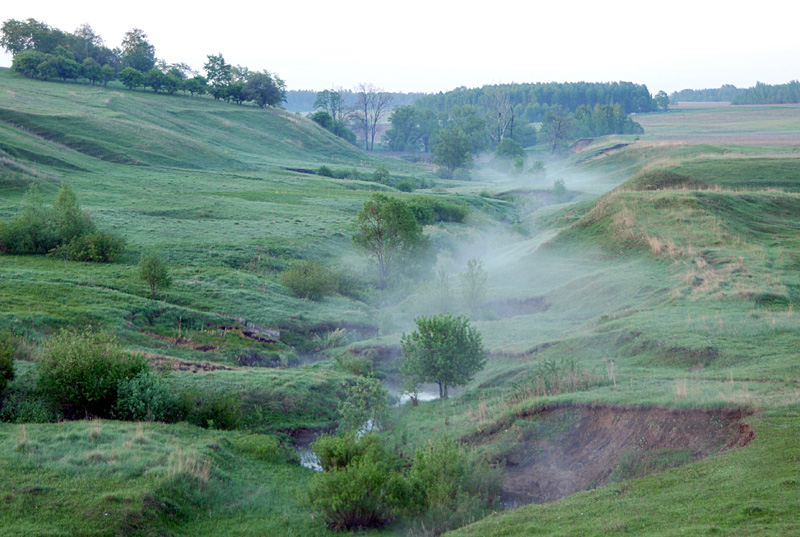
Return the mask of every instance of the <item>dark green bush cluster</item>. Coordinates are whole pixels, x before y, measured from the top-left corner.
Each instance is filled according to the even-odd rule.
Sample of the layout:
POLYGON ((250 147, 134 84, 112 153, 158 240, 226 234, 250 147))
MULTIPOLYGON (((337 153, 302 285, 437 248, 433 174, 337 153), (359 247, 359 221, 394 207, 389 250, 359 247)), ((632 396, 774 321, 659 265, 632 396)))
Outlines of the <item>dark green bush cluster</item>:
POLYGON ((0 393, 2 393, 6 386, 14 377, 14 359, 17 349, 17 341, 13 334, 8 330, 0 331, 0 393))
POLYGON ((236 437, 232 440, 233 448, 239 452, 249 454, 260 460, 268 462, 275 463, 297 460, 297 456, 292 449, 284 445, 274 436, 259 434, 248 434, 236 437))
POLYGON ((198 391, 189 391, 178 394, 178 416, 189 423, 205 428, 227 430, 234 430, 240 427, 243 419, 241 398, 236 394, 227 392, 202 393, 198 391))
POLYGON ((47 341, 39 363, 39 388, 45 397, 60 407, 67 416, 80 418, 87 416, 110 417, 118 399, 118 385, 150 370, 144 356, 126 353, 113 335, 103 332, 62 330, 47 341))
POLYGON ((121 380, 117 386, 117 398, 112 414, 115 419, 134 421, 159 421, 170 422, 178 420, 178 399, 167 382, 160 376, 148 370, 143 370, 132 378, 121 380))
POLYGON ((317 170, 317 175, 339 179, 361 180, 365 178, 354 168, 348 169, 334 169, 324 165, 317 170))
POLYGON ((7 222, 0 222, 0 254, 50 254, 64 259, 79 261, 110 262, 124 251, 124 239, 108 233, 97 231, 89 214, 81 210, 74 193, 68 184, 63 184, 54 205, 50 208, 44 205, 37 186, 33 184, 25 195, 20 213, 7 222))
POLYGON ((334 289, 334 282, 331 273, 319 263, 309 260, 302 260, 296 262, 281 274, 280 279, 281 283, 288 288, 291 294, 296 297, 317 301, 332 293, 334 289))
POLYGON ((416 218, 418 223, 422 225, 429 225, 438 222, 463 222, 468 213, 467 207, 431 196, 416 196, 406 201, 406 202, 416 218))
POLYGON ((443 438, 432 442, 416 452, 413 462, 408 463, 384 449, 376 435, 370 433, 358 438, 353 433, 337 436, 323 436, 312 445, 324 471, 314 476, 309 494, 313 506, 322 516, 328 526, 334 529, 349 530, 378 527, 397 519, 405 519, 410 527, 421 527, 437 535, 445 531, 467 524, 495 501, 500 489, 500 476, 487 465, 471 461, 454 440, 443 438))

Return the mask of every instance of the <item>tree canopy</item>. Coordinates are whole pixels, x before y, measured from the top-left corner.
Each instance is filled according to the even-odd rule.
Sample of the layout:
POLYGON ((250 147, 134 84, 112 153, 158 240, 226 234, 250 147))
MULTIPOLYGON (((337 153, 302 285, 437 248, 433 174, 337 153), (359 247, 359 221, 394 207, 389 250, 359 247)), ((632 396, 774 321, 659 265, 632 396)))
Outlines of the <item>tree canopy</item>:
POLYGON ((415 319, 417 327, 415 331, 401 336, 401 345, 403 360, 401 371, 408 384, 412 386, 428 382, 438 384, 440 398, 447 398, 449 387, 466 384, 485 366, 485 352, 480 334, 464 316, 453 317, 449 312, 428 317, 422 316, 415 319))
POLYGON ((409 258, 417 254, 424 243, 422 230, 409 206, 401 200, 381 193, 374 193, 365 203, 356 220, 357 231, 352 237, 353 243, 374 258, 378 266, 378 288, 385 289, 390 275, 403 259, 409 262, 409 258))

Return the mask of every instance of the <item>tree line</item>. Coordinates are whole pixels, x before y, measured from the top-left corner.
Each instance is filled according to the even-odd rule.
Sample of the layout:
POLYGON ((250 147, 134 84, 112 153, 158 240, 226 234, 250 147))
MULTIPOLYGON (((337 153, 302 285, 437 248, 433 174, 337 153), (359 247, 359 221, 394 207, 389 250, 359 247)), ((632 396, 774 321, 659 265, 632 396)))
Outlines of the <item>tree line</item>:
POLYGON ((669 97, 672 102, 731 102, 737 94, 745 90, 730 84, 724 84, 719 88, 708 88, 696 90, 692 89, 685 89, 671 93, 669 97))
POLYGON ((735 105, 758 104, 789 104, 800 103, 800 81, 796 80, 783 84, 773 85, 757 82, 754 87, 742 90, 732 98, 731 103, 735 105))
POLYGON ((171 94, 181 91, 194 95, 211 94, 215 99, 238 103, 252 102, 260 108, 279 105, 286 100, 285 82, 275 74, 268 71, 252 71, 246 67, 226 63, 222 54, 210 55, 204 67, 205 77, 184 63, 169 64, 155 56, 155 48, 141 29, 135 28, 125 34, 121 47, 110 49, 88 24, 82 25, 72 33, 62 31, 32 18, 24 21, 9 19, 0 28, 0 46, 13 55, 12 70, 30 78, 45 80, 56 79, 77 81, 84 80, 91 84, 104 84, 117 79, 129 89, 149 88, 156 92, 171 94))

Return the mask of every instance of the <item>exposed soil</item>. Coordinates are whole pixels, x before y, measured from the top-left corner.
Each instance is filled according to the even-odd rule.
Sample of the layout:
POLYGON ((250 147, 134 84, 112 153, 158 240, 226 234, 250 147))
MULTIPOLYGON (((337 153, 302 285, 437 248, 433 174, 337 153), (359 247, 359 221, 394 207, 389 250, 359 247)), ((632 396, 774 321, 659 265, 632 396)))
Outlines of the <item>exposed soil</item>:
POLYGON ((201 362, 189 361, 167 356, 149 353, 143 353, 146 358, 155 369, 163 371, 186 371, 194 373, 203 372, 207 372, 223 370, 234 370, 235 368, 230 366, 216 363, 206 362, 201 362))
POLYGON ((742 420, 749 414, 740 410, 677 410, 651 407, 644 408, 563 406, 534 410, 518 417, 514 423, 491 434, 496 436, 510 434, 517 444, 505 459, 507 473, 503 487, 505 500, 507 504, 547 503, 577 492, 606 484, 616 469, 619 476, 620 460, 643 460, 650 456, 680 452, 687 462, 696 461, 725 449, 746 446, 754 437, 753 428, 742 420))

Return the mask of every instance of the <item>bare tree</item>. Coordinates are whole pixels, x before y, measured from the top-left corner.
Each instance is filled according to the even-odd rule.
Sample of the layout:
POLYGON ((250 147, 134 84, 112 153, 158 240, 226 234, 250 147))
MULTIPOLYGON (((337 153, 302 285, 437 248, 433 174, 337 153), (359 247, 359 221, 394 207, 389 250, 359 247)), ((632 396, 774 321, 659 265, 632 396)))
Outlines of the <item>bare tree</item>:
POLYGON ((365 144, 365 151, 371 151, 374 147, 374 141, 379 120, 387 113, 392 101, 392 95, 377 88, 372 84, 361 83, 355 88, 356 100, 355 106, 351 115, 356 125, 356 130, 364 134, 365 144))
POLYGON ((506 136, 507 132, 510 137, 513 133, 514 110, 508 90, 501 87, 495 87, 483 95, 483 100, 488 112, 486 119, 489 134, 495 143, 499 143, 506 136))
POLYGON ((316 99, 313 106, 317 110, 322 110, 329 113, 334 121, 344 121, 346 117, 346 106, 342 88, 327 90, 317 93, 316 99))

